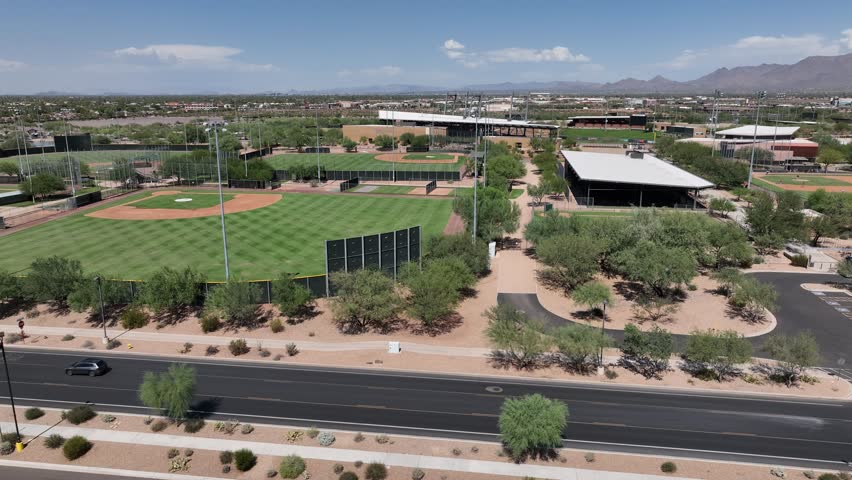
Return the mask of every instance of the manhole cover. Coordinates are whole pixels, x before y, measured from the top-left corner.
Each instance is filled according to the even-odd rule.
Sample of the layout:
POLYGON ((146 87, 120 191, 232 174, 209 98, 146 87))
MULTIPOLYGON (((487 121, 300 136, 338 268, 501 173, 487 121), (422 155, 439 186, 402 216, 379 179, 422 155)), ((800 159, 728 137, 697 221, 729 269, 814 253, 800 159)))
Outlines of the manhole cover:
POLYGON ((485 388, 486 390, 487 391, 491 393, 501 393, 503 390, 503 388, 498 386, 489 386, 485 388))
POLYGON ((192 200, 192 198, 179 198, 174 200, 174 201, 180 203, 191 202, 192 200))

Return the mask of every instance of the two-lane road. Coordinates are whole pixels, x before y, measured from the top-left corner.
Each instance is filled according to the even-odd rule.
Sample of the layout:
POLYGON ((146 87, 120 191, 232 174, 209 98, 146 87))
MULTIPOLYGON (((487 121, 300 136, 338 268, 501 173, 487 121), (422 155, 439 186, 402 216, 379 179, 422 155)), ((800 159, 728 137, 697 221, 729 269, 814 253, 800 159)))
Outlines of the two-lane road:
MULTIPOLYGON (((219 362, 184 359, 196 366, 198 378, 196 409, 220 417, 236 417, 247 421, 324 426, 369 431, 403 432, 413 434, 494 439, 500 405, 508 397, 535 392, 564 401, 569 406, 570 418, 565 437, 568 445, 639 451, 665 450, 668 454, 686 454, 773 463, 802 463, 837 462, 852 457, 852 406, 843 402, 704 394, 599 385, 585 385, 511 379, 480 379, 462 377, 219 362)), ((22 403, 65 407, 69 403, 92 402, 107 410, 145 412, 136 395, 144 371, 164 371, 173 360, 122 354, 103 356, 114 370, 102 377, 65 377, 63 368, 82 356, 69 353, 10 349, 9 358, 16 398, 22 403)), ((5 382, 0 394, 5 398, 5 382)))

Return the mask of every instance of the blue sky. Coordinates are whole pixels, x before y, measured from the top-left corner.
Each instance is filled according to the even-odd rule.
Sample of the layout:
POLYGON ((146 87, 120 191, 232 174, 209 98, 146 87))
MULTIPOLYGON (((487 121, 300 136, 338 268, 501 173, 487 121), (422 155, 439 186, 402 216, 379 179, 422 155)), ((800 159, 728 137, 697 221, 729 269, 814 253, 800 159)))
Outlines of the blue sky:
POLYGON ((28 2, 6 2, 0 40, 0 93, 29 93, 52 90, 88 93, 116 92, 173 93, 209 91, 241 93, 392 84, 410 84, 451 87, 482 83, 570 80, 603 82, 629 77, 646 79, 658 74, 677 80, 693 79, 719 67, 768 63, 792 63, 810 55, 834 55, 852 52, 852 1, 819 1, 812 5, 798 1, 635 2, 505 1, 292 1, 113 1, 43 0, 36 9, 28 2))

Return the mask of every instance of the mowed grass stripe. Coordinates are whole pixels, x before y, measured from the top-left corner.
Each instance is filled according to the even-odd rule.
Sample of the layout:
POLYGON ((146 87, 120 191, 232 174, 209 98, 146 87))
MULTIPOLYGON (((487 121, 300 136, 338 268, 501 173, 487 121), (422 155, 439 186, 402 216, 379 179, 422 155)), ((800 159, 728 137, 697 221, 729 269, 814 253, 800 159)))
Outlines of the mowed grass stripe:
MULTIPOLYGON (((344 195, 286 194, 282 200, 265 208, 226 215, 230 264, 233 276, 243 279, 271 278, 282 272, 310 275, 323 273, 324 267, 324 240, 376 233, 422 224, 424 242, 431 236, 440 235, 448 221, 452 206, 451 199, 391 198, 344 195)), ((147 221, 110 220, 87 217, 79 213, 11 234, 0 238, 0 257, 3 267, 12 271, 24 270, 34 258, 55 255, 66 256, 80 260, 87 272, 99 272, 116 278, 141 279, 163 266, 179 268, 188 265, 193 266, 213 280, 224 280, 221 228, 218 216, 188 219, 147 221)))
MULTIPOLYGON (((440 163, 399 163, 387 162, 375 159, 376 154, 354 153, 344 153, 342 154, 320 154, 320 165, 328 170, 354 170, 377 171, 390 171, 395 169, 399 171, 458 171, 464 163, 464 157, 459 157, 459 161, 454 164, 440 163)), ((315 167, 317 163, 317 154, 281 154, 266 158, 267 162, 276 169, 287 170, 290 165, 307 165, 315 167)))

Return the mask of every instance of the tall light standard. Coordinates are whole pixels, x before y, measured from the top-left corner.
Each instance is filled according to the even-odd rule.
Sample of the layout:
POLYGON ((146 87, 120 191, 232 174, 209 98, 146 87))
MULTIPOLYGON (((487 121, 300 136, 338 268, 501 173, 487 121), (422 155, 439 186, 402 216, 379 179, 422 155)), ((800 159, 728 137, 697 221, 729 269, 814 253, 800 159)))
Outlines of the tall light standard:
POLYGON ((714 101, 712 111, 712 129, 713 145, 711 151, 711 157, 715 156, 716 144, 716 133, 718 126, 719 104, 718 106, 719 99, 724 95, 719 90, 715 90, 714 95, 714 101))
POLYGON ((320 153, 320 135, 318 119, 318 108, 315 112, 316 118, 316 128, 315 126, 316 134, 316 144, 317 166, 317 182, 321 181, 320 153))
POLYGON ((606 308, 608 304, 608 300, 604 300, 602 303, 602 316, 601 331, 600 354, 600 364, 599 362, 600 367, 603 367, 604 361, 603 352, 604 348, 604 344, 603 340, 605 336, 605 328, 606 312, 606 308))
POLYGON ((230 277, 228 252, 226 228, 221 177, 221 167, 220 152, 218 138, 218 130, 227 131, 224 127, 227 123, 223 121, 212 121, 203 123, 206 127, 205 132, 214 131, 217 166, 217 180, 220 208, 220 216, 222 232, 224 256, 225 276, 226 281, 229 281, 230 277))
POLYGON ((70 155, 70 151, 69 142, 67 122, 64 122, 65 138, 66 148, 66 157, 68 165, 70 177, 72 193, 72 197, 76 197, 76 190, 74 176, 74 172, 70 155))
POLYGON ((107 334, 105 318, 103 297, 102 290, 102 280, 100 276, 96 276, 94 280, 95 280, 97 286, 99 298, 100 310, 100 315, 102 323, 103 331, 103 337, 102 341, 105 345, 109 343, 109 339, 107 334))
POLYGON ((754 133, 753 138, 753 143, 751 148, 751 152, 749 168, 747 188, 750 188, 752 182, 754 159, 755 161, 756 145, 756 139, 757 135, 759 118, 760 108, 760 103, 761 99, 766 98, 767 92, 765 91, 760 91, 757 95, 757 105, 755 117, 754 133))
POLYGON ((477 208, 478 172, 478 152, 479 130, 479 120, 481 112, 481 93, 477 103, 477 110, 475 122, 475 131, 474 144, 475 148, 474 153, 474 179, 473 212, 473 217, 472 240, 475 244, 477 236, 477 208))
POLYGON ((17 420, 10 376, 5 351, 4 340, 5 332, 0 331, 0 351, 2 355, 8 387, 10 402, 12 410, 16 433, 16 442, 15 446, 17 451, 23 451, 23 445, 21 441, 21 437, 17 420))

